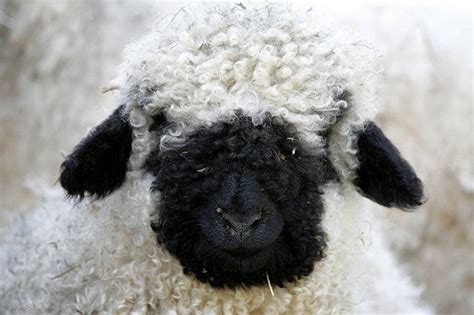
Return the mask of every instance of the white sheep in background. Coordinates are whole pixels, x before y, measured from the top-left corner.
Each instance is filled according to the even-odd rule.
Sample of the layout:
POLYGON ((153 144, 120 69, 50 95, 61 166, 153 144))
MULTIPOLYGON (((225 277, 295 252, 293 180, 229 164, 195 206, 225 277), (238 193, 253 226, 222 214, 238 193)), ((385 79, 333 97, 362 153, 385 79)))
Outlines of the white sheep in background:
POLYGON ((57 195, 53 195, 44 203, 45 207, 30 214, 5 234, 1 255, 1 305, 38 304, 52 305, 48 310, 90 313, 110 310, 171 313, 365 313, 369 312, 430 313, 419 301, 419 292, 395 260, 364 201, 356 192, 355 187, 366 196, 383 205, 410 208, 420 204, 422 196, 421 183, 393 146, 370 120, 374 118, 378 106, 377 93, 379 69, 373 50, 355 36, 334 30, 312 11, 299 11, 277 6, 256 7, 241 4, 200 9, 188 7, 160 22, 148 36, 128 48, 118 77, 110 87, 119 89, 119 108, 76 147, 63 164, 61 182, 71 196, 92 195, 72 208, 57 195), (189 214, 189 209, 200 213, 197 222, 177 220, 189 214), (192 240, 202 247, 194 249, 192 240))

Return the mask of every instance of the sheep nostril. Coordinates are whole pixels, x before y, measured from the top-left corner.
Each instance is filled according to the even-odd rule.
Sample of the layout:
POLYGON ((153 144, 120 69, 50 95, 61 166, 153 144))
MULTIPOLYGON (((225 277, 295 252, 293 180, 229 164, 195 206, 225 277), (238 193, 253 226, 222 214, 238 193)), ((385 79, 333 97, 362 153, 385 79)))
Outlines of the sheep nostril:
POLYGON ((263 213, 261 212, 254 213, 246 215, 236 215, 223 212, 219 212, 226 223, 235 231, 240 232, 244 232, 248 230, 252 227, 256 227, 259 223, 260 224, 262 219, 263 213))

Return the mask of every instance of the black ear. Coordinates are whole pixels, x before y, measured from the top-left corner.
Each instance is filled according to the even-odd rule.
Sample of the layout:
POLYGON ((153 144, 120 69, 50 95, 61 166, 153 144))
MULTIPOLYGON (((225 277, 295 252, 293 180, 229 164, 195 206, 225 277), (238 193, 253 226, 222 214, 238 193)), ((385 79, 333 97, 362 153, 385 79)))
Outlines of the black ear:
POLYGON ((105 120, 93 130, 76 146, 72 152, 61 165, 61 170, 60 183, 70 196, 77 196, 82 198, 86 195, 90 195, 98 198, 102 198, 109 194, 120 186, 124 180, 127 169, 127 164, 131 151, 132 133, 132 129, 123 113, 124 107, 123 105, 118 108, 105 120))
POLYGON ((396 207, 406 209, 414 208, 421 205, 423 201, 423 186, 421 180, 418 178, 413 169, 406 160, 402 158, 399 151, 377 126, 373 122, 369 122, 359 136, 358 141, 358 158, 360 165, 357 171, 357 177, 354 184, 359 187, 362 194, 368 198, 386 207, 396 207))

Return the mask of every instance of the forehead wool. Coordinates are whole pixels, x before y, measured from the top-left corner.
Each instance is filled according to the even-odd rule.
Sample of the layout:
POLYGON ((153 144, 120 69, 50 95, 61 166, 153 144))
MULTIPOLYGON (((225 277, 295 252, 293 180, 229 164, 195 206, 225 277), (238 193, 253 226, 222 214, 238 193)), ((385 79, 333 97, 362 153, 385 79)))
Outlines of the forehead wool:
POLYGON ((149 117, 158 113, 165 113, 168 120, 179 123, 160 140, 163 149, 183 142, 188 134, 199 127, 208 126, 217 121, 235 119, 235 110, 241 110, 243 114, 252 117, 254 124, 259 125, 267 112, 284 118, 295 126, 308 147, 323 151, 326 141, 321 134, 338 120, 342 120, 337 129, 344 136, 342 141, 347 142, 349 133, 375 115, 377 107, 378 68, 374 52, 370 47, 353 34, 330 25, 315 9, 304 10, 283 5, 271 4, 263 6, 236 4, 209 5, 199 4, 184 7, 175 14, 164 18, 144 38, 126 48, 116 83, 120 86, 120 101, 126 104, 131 116, 132 127, 143 128, 149 121, 149 117), (349 100, 343 95, 351 95, 349 100))

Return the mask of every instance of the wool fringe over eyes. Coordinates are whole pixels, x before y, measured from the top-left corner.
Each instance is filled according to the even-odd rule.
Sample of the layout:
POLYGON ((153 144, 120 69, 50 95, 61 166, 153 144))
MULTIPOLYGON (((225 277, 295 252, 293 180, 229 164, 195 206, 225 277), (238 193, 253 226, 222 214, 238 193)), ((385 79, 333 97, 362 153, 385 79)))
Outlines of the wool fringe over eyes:
MULTIPOLYGON (((152 122, 149 118, 158 113, 165 113, 168 120, 178 122, 177 126, 161 137, 161 146, 163 150, 179 147, 194 130, 211 125, 217 121, 233 121, 236 117, 236 110, 240 110, 244 116, 251 116, 255 125, 261 124, 267 113, 282 117, 295 126, 308 147, 317 152, 329 149, 332 161, 343 179, 353 180, 357 164, 355 144, 357 132, 363 128, 365 123, 374 117, 379 108, 378 91, 381 68, 375 50, 353 33, 334 25, 315 9, 301 8, 284 5, 243 5, 224 4, 210 7, 190 5, 184 7, 175 15, 165 18, 155 25, 148 35, 127 47, 117 77, 111 85, 119 87, 118 102, 126 105, 131 118, 131 124, 140 130, 135 133, 138 150, 133 150, 136 156, 148 155, 149 150, 143 147, 149 142, 143 127, 152 122), (324 135, 330 129, 329 142, 324 135)), ((132 164, 140 163, 144 158, 132 157, 132 164)))

